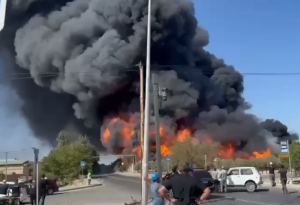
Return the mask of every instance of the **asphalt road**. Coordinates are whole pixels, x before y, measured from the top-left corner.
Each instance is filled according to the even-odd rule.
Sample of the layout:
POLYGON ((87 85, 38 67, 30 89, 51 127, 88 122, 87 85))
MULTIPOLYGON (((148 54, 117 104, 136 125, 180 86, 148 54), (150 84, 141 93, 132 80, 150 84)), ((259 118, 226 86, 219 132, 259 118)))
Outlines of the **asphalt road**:
MULTIPOLYGON (((257 192, 253 193, 248 193, 244 190, 235 188, 229 189, 229 193, 223 194, 214 194, 211 201, 205 204, 218 205, 283 205, 300 204, 300 194, 295 190, 289 190, 291 193, 288 195, 282 195, 281 189, 277 188, 271 188, 266 186, 262 186, 257 192)), ((141 185, 140 179, 136 177, 123 176, 121 175, 113 174, 107 176, 103 181, 107 184, 114 187, 118 187, 118 190, 131 190, 135 193, 141 193, 140 189, 141 185)))
POLYGON ((92 187, 80 190, 66 191, 59 192, 53 195, 46 197, 45 205, 66 205, 70 204, 75 205, 97 205, 101 204, 108 205, 124 205, 125 202, 131 202, 131 196, 136 198, 140 196, 140 194, 128 189, 122 189, 122 186, 118 185, 110 184, 111 183, 106 184, 104 181, 105 177, 102 177, 103 185, 98 187, 92 187))

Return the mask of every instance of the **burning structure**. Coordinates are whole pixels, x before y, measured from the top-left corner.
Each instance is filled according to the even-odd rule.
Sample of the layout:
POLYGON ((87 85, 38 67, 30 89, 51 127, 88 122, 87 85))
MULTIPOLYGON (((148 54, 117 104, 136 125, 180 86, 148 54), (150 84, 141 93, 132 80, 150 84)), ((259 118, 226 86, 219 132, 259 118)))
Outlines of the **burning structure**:
MULTIPOLYGON (((7 85, 16 90, 23 102, 22 111, 36 137, 44 141, 54 143, 56 133, 63 129, 69 129, 88 134, 94 144, 102 144, 99 148, 105 148, 111 152, 120 153, 127 151, 137 151, 139 142, 139 77, 138 72, 132 72, 140 61, 144 62, 146 53, 147 0, 12 0, 9 5, 6 27, 1 34, 1 58, 5 57, 4 72, 17 73, 19 78, 31 76, 33 80, 15 81, 7 85), (99 140, 99 129, 101 133, 99 140)), ((204 49, 209 42, 209 33, 198 24, 193 3, 188 0, 154 0, 152 12, 152 70, 159 72, 158 83, 172 91, 172 95, 162 104, 161 115, 162 154, 166 155, 170 152, 169 147, 176 140, 191 136, 200 139, 208 138, 224 144, 223 157, 232 157, 236 151, 241 150, 256 158, 271 154, 270 150, 276 148, 278 139, 282 138, 297 139, 297 135, 289 133, 287 127, 279 121, 270 119, 261 122, 253 115, 245 111, 251 107, 242 96, 244 90, 243 77, 238 71, 204 49), (259 151, 266 152, 260 155, 259 151)))

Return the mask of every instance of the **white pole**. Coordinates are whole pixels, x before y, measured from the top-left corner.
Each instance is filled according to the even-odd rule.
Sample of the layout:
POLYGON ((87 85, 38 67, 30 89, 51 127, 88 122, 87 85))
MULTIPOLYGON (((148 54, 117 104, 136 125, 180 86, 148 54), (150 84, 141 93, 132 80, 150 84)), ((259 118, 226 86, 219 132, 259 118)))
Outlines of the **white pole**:
POLYGON ((289 142, 287 139, 287 143, 289 154, 289 167, 291 175, 291 185, 293 181, 293 179, 292 167, 291 152, 289 142))
MULTIPOLYGON (((144 126, 144 150, 143 154, 142 171, 142 176, 143 178, 147 177, 148 179, 148 169, 149 149, 149 123, 150 103, 150 77, 151 79, 150 72, 150 61, 151 41, 151 4, 152 4, 151 0, 148 0, 148 12, 147 33, 147 49, 146 68, 145 97, 145 106, 144 113, 145 111, 144 126)), ((142 179, 142 201, 141 205, 148 205, 148 187, 146 181, 142 179)))

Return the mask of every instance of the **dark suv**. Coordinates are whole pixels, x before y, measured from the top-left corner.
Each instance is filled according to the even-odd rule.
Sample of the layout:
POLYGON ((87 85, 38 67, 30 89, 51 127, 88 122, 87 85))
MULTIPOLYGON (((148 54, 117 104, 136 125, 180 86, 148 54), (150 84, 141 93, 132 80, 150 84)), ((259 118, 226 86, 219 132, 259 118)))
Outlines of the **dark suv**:
POLYGON ((211 192, 214 192, 215 188, 214 184, 214 180, 209 172, 205 169, 193 169, 193 177, 197 179, 196 180, 200 181, 205 184, 209 189, 210 187, 211 192))

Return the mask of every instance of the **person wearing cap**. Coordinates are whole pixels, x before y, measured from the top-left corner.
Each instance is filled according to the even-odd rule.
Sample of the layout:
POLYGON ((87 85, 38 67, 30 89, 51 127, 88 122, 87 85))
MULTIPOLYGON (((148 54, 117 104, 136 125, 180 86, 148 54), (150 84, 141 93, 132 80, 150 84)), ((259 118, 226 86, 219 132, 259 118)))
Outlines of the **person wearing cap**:
POLYGON ((269 176, 272 187, 276 186, 275 179, 275 167, 274 167, 272 162, 270 162, 269 169, 269 176))
POLYGON ((163 181, 163 185, 160 187, 159 192, 160 196, 171 203, 173 205, 195 205, 200 204, 204 201, 207 200, 210 195, 210 189, 205 186, 201 181, 198 181, 190 175, 191 169, 188 163, 182 163, 179 167, 179 172, 180 172, 179 176, 163 181), (167 193, 171 190, 172 190, 174 198, 170 198, 169 194, 167 193))
POLYGON ((153 200, 153 205, 165 205, 164 200, 160 195, 158 191, 162 185, 161 185, 160 181, 160 177, 159 174, 155 173, 153 173, 151 179, 146 178, 144 179, 149 185, 150 183, 150 189, 152 194, 153 200))

